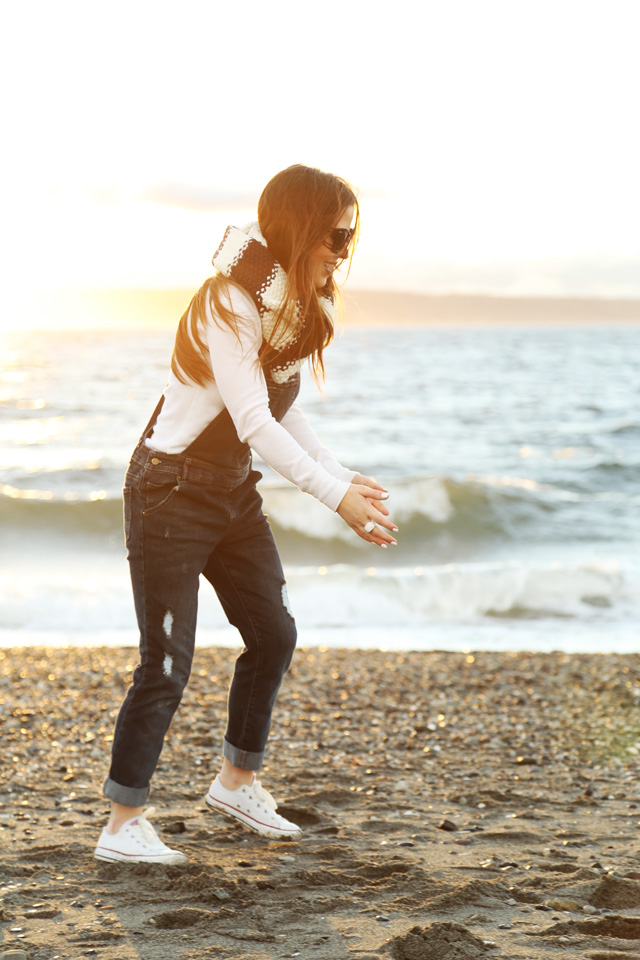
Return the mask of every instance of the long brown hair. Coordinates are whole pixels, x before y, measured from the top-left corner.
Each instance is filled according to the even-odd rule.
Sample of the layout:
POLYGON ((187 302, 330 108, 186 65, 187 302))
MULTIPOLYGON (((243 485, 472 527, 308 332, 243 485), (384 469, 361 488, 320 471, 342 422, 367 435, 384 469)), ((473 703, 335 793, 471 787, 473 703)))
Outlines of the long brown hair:
MULTIPOLYGON (((296 164, 285 169, 271 179, 260 196, 258 207, 258 221, 269 250, 287 273, 287 290, 277 312, 271 340, 276 345, 279 333, 296 320, 298 303, 305 321, 299 341, 300 358, 309 357, 315 378, 324 375, 323 352, 332 340, 334 333, 333 323, 321 305, 319 295, 337 298, 338 290, 332 275, 320 291, 315 288, 310 265, 310 251, 322 242, 350 206, 355 207, 354 235, 348 250, 349 267, 359 232, 359 210, 354 189, 343 179, 318 169, 296 164)), ((234 282, 217 273, 205 281, 182 316, 178 327, 171 364, 172 373, 184 384, 190 380, 202 386, 214 378, 206 357, 207 349, 199 331, 199 325, 207 322, 207 304, 215 319, 226 323, 237 332, 237 318, 229 307, 228 288, 234 282)), ((265 341, 260 348, 260 362, 266 366, 277 357, 278 349, 265 341)))

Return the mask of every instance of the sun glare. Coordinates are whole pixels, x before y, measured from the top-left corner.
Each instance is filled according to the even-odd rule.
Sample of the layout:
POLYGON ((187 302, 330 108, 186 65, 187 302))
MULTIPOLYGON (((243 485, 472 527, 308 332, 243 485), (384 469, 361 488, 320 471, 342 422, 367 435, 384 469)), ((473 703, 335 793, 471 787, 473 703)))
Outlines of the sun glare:
POLYGON ((340 34, 360 38, 349 59, 346 107, 331 111, 331 136, 321 135, 317 105, 327 100, 326 77, 346 76, 342 46, 326 43, 312 10, 280 0, 251 6, 253 29, 248 32, 241 8, 218 9, 197 0, 168 17, 145 3, 119 6, 128 20, 125 32, 117 15, 105 19, 92 4, 73 3, 75 31, 63 32, 55 5, 41 3, 35 29, 30 5, 12 5, 13 46, 4 53, 14 92, 9 108, 8 134, 21 148, 9 154, 3 217, 8 238, 6 268, 14 292, 0 322, 5 329, 118 325, 123 320, 94 299, 90 313, 67 300, 62 311, 42 291, 54 289, 197 288, 210 269, 210 259, 228 222, 241 225, 253 217, 261 187, 278 169, 297 161, 320 166, 350 178, 361 190, 363 230, 351 286, 427 291, 640 296, 637 266, 640 195, 637 190, 638 141, 631 118, 635 115, 637 12, 624 16, 604 6, 541 1, 535 9, 505 1, 427 5, 424 31, 411 29, 400 5, 380 24, 363 20, 359 3, 340 11, 340 34), (297 120, 274 127, 272 109, 253 110, 250 123, 242 106, 263 90, 286 90, 287 115, 297 120), (233 96, 213 96, 214 78, 233 77, 233 96), (261 68, 265 35, 273 45, 267 85, 261 68), (226 39, 211 52, 211 32, 226 39), (380 40, 384 42, 384 70, 380 70, 380 40), (316 54, 323 69, 308 69, 316 54))
MULTIPOLYGON (((130 330, 155 326, 176 325, 195 291, 194 289, 89 289, 45 290, 33 295, 20 298, 11 311, 0 317, 0 335, 31 330, 52 330, 61 329, 72 330, 125 329, 130 330)), ((23 374, 20 370, 9 371, 6 357, 4 380, 13 379, 15 383, 23 374)), ((28 400, 29 405, 37 404, 38 400, 28 400)), ((11 341, 6 339, 7 350, 11 341)))

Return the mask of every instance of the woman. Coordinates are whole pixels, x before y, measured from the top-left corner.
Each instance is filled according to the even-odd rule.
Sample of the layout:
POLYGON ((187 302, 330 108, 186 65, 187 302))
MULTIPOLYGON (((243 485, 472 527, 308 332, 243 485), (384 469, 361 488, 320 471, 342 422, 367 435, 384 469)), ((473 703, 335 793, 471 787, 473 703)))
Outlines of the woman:
POLYGON ((276 803, 254 776, 261 767, 277 692, 291 660, 297 636, 280 561, 255 485, 261 475, 251 469, 251 448, 285 478, 335 511, 362 538, 383 547, 396 542, 384 500, 389 494, 375 481, 342 467, 321 444, 294 401, 298 391, 300 361, 308 357, 316 377, 324 372, 323 351, 333 338, 334 269, 352 253, 358 227, 358 204, 353 190, 340 177, 296 164, 277 174, 267 185, 258 204, 258 222, 240 230, 229 226, 213 261, 215 273, 196 294, 178 327, 168 386, 133 455, 124 484, 125 531, 140 638, 141 660, 116 722, 111 767, 103 792, 112 802, 111 815, 94 854, 100 860, 134 862, 181 862, 185 856, 162 843, 142 811, 165 735, 189 677, 194 648, 198 584, 201 573, 213 585, 230 622, 240 630, 245 646, 237 661, 230 690, 221 769, 206 797, 206 804, 270 838, 299 837, 300 829, 276 813, 276 803))

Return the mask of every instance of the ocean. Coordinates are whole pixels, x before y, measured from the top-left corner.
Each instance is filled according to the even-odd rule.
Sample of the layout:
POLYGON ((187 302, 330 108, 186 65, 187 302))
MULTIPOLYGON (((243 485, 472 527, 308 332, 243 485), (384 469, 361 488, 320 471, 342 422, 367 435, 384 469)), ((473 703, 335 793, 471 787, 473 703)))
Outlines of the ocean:
MULTIPOLYGON (((346 330, 326 352, 327 379, 322 392, 304 375, 300 404, 320 436, 344 464, 376 478, 390 489, 390 511, 399 528, 398 546, 383 550, 362 543, 338 517, 260 464, 264 502, 284 563, 302 644, 400 649, 486 649, 626 652, 640 649, 640 340, 637 326, 626 324, 546 324, 367 326, 365 319, 346 330)), ((118 329, 92 329, 90 314, 85 329, 3 333, 0 366, 0 645, 138 644, 122 535, 121 485, 130 453, 166 382, 175 329, 165 324, 118 329)), ((239 643, 208 585, 200 590, 199 643, 239 643)))

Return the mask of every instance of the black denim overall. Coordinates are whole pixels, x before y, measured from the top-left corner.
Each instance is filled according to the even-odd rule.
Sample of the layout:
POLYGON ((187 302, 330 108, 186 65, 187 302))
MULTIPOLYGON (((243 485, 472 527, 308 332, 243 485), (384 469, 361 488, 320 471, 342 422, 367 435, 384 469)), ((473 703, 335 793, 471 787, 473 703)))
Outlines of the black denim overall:
MULTIPOLYGON (((229 693, 228 721, 222 752, 236 766, 257 771, 261 767, 275 699, 283 677, 290 664, 296 641, 296 627, 288 605, 284 573, 256 485, 262 474, 252 469, 250 448, 239 439, 229 412, 225 408, 181 454, 167 455, 146 446, 163 403, 161 399, 132 456, 124 486, 125 537, 140 635, 140 661, 116 722, 109 775, 104 786, 105 796, 128 807, 144 805, 166 733, 189 678, 194 650, 199 576, 203 575, 213 585, 229 621, 240 630, 245 647, 238 658, 229 693)), ((267 375, 270 409, 276 420, 281 420, 299 393, 298 373, 284 384, 277 384, 267 375)))

